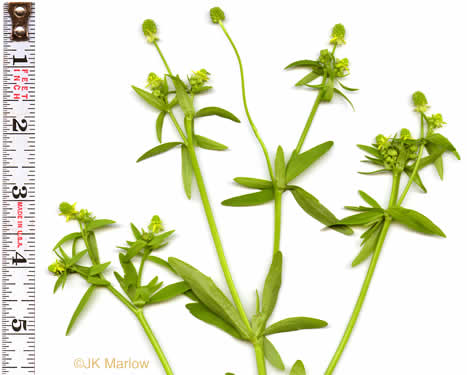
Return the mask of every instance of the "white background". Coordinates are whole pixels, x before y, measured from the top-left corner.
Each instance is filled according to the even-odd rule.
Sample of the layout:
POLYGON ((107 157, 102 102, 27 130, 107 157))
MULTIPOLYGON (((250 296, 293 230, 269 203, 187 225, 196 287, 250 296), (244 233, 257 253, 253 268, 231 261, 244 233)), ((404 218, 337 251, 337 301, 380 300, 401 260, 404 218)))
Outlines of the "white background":
MULTIPOLYGON (((45 268, 55 259, 50 250, 58 239, 77 228, 57 216, 57 205, 64 199, 92 210, 98 217, 115 219, 120 225, 98 235, 102 259, 119 269, 116 246, 129 239, 129 221, 144 227, 153 214, 160 214, 169 229, 177 229, 173 242, 159 255, 180 257, 214 278, 226 290, 196 189, 190 202, 183 197, 179 152, 173 151, 137 165, 136 157, 155 145, 155 112, 137 97, 129 85, 144 86, 148 72, 165 73, 154 48, 145 42, 139 27, 145 18, 155 18, 160 30, 160 44, 173 71, 183 75, 205 67, 212 75, 213 93, 197 98, 197 108, 209 105, 226 107, 242 119, 241 125, 218 119, 202 119, 196 127, 199 133, 229 145, 228 152, 199 151, 200 161, 234 278, 249 314, 254 311, 254 291, 262 286, 272 251, 272 204, 254 208, 231 208, 220 206, 219 201, 246 191, 233 185, 233 176, 267 177, 264 160, 246 120, 241 103, 238 68, 231 49, 220 29, 210 23, 208 9, 220 4, 227 14, 226 24, 244 59, 248 98, 252 114, 271 153, 280 143, 288 153, 295 145, 316 94, 292 86, 306 71, 283 72, 283 67, 295 60, 315 57, 326 46, 332 25, 342 21, 348 30, 347 44, 336 53, 351 60, 351 75, 345 83, 362 91, 350 95, 357 109, 356 113, 340 98, 321 106, 304 148, 332 139, 336 143, 330 153, 297 181, 341 217, 347 214, 342 206, 361 203, 356 191, 361 188, 385 203, 389 192, 390 177, 360 175, 362 154, 354 144, 371 142, 378 133, 389 135, 405 126, 417 133, 418 118, 410 106, 410 95, 417 89, 425 92, 434 112, 441 112, 449 124, 441 131, 456 144, 462 156, 467 155, 465 120, 465 21, 461 1, 394 1, 390 2, 336 1, 328 2, 290 1, 255 2, 167 1, 81 1, 77 2, 37 1, 38 36, 39 180, 38 308, 37 373, 42 374, 114 374, 117 370, 74 370, 73 359, 90 357, 151 360, 149 370, 119 370, 128 374, 163 374, 156 357, 135 318, 108 292, 99 289, 69 337, 64 336, 67 323, 86 287, 80 279, 71 277, 64 291, 51 294, 55 280, 45 268)), ((430 194, 424 196, 415 187, 404 204, 425 213, 446 232, 447 240, 415 234, 395 225, 390 231, 360 319, 335 374, 437 374, 466 375, 465 338, 467 331, 465 220, 467 181, 464 162, 446 157, 445 181, 441 182, 431 168, 422 172, 430 194)), ((366 271, 367 263, 352 270, 350 263, 359 250, 358 236, 346 237, 334 232, 321 232, 322 225, 311 219, 299 208, 289 193, 284 196, 282 250, 285 256, 284 277, 279 303, 271 321, 298 315, 312 316, 329 321, 328 329, 283 334, 271 337, 289 369, 296 359, 302 359, 311 374, 323 373, 343 332, 366 271)), ((147 316, 168 357, 176 374, 255 374, 254 356, 250 347, 189 316, 182 297, 175 302, 147 308, 147 316)), ((166 120, 163 140, 178 140, 166 120)))

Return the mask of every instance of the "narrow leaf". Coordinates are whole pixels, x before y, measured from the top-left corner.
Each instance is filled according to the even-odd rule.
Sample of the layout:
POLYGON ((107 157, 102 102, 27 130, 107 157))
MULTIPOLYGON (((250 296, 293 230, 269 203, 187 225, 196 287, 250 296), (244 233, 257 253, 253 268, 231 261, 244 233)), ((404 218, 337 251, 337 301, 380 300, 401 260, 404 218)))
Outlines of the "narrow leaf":
POLYGON ((305 76, 296 83, 295 86, 301 86, 313 81, 314 80, 320 76, 319 74, 313 71, 312 71, 305 76))
POLYGON ((351 88, 346 86, 339 81, 338 80, 339 85, 344 89, 352 92, 355 91, 359 91, 359 89, 355 88, 351 88))
POLYGON ((281 146, 280 145, 277 149, 275 161, 275 176, 277 183, 279 187, 285 186, 286 182, 286 168, 284 154, 283 150, 281 146))
POLYGON ((173 273, 176 273, 174 269, 172 268, 168 262, 161 258, 156 256, 151 256, 153 255, 149 256, 148 255, 147 260, 148 260, 165 268, 173 273))
POLYGON ((88 282, 94 285, 99 286, 106 286, 110 284, 109 281, 93 276, 89 276, 87 279, 88 282))
POLYGON ((383 209, 378 211, 369 211, 349 216, 336 222, 335 224, 342 225, 364 225, 377 220, 383 217, 384 213, 383 209))
POLYGON ((355 111, 355 108, 353 104, 350 100, 351 99, 348 99, 346 95, 336 88, 334 88, 334 92, 336 93, 345 99, 351 106, 354 111, 355 111))
POLYGON ((261 189, 269 189, 273 187, 273 185, 271 181, 267 180, 254 178, 244 177, 237 177, 233 179, 238 184, 248 188, 261 189))
POLYGON ((188 264, 178 259, 172 257, 168 259, 170 265, 176 270, 177 274, 185 280, 190 286, 195 295, 214 313, 222 318, 237 329, 241 333, 243 337, 248 337, 249 333, 238 312, 232 303, 216 285, 213 280, 188 264))
POLYGON ((381 233, 382 228, 383 224, 381 221, 380 223, 376 224, 369 237, 365 238, 363 242, 363 245, 359 253, 353 261, 352 263, 352 267, 355 267, 360 264, 364 261, 374 252, 381 233))
POLYGON ((237 331, 234 327, 225 321, 220 317, 209 310, 204 306, 200 303, 191 303, 186 305, 187 308, 192 315, 198 319, 206 323, 214 326, 222 330, 232 336, 238 339, 242 339, 241 335, 237 331))
POLYGON ((296 201, 305 212, 323 224, 329 227, 334 230, 347 235, 351 235, 353 232, 353 230, 347 226, 343 225, 339 225, 335 226, 334 225, 338 220, 331 211, 321 204, 319 200, 309 193, 303 189, 297 186, 292 186, 291 189, 293 195, 296 201))
POLYGON ((381 209, 382 207, 378 204, 376 200, 363 191, 361 190, 358 191, 359 194, 365 202, 366 202, 372 207, 381 209))
POLYGON ((322 320, 312 318, 304 317, 291 317, 293 318, 288 318, 275 323, 266 328, 263 335, 270 335, 284 332, 288 332, 307 329, 317 329, 327 327, 328 323, 322 320))
POLYGON ((88 252, 90 258, 93 264, 98 264, 100 263, 98 250, 96 237, 95 236, 94 232, 89 232, 88 235, 88 243, 89 247, 88 252))
POLYGON ((167 142, 169 143, 162 144, 155 147, 151 149, 145 153, 140 157, 136 161, 139 162, 149 158, 165 152, 177 146, 183 144, 180 142, 167 142))
POLYGON ((357 147, 366 152, 370 154, 379 159, 382 159, 382 156, 378 149, 377 149, 373 147, 359 144, 357 147))
POLYGON ((310 60, 306 59, 302 60, 299 60, 292 63, 285 67, 284 69, 294 68, 297 67, 321 67, 320 63, 317 61, 310 60))
POLYGON ((228 149, 228 147, 222 144, 205 137, 195 134, 194 136, 198 146, 205 149, 219 151, 223 151, 227 149, 228 149))
POLYGON ((257 192, 249 194, 239 196, 228 199, 223 201, 221 205, 228 206, 238 207, 249 206, 254 206, 264 204, 273 200, 274 198, 274 193, 272 189, 264 189, 264 190, 257 192))
POLYGON ((115 223, 115 221, 106 219, 98 219, 92 221, 87 224, 86 223, 86 227, 87 231, 93 231, 98 229, 115 223))
POLYGON ((181 80, 178 76, 172 76, 171 78, 173 82, 176 92, 176 96, 181 107, 186 116, 193 117, 195 114, 194 108, 192 100, 186 90, 185 84, 181 80))
POLYGON ((162 141, 162 135, 163 123, 165 118, 166 112, 160 112, 157 118, 156 123, 156 132, 159 143, 163 142, 162 141))
POLYGON ((224 109, 217 107, 206 107, 196 112, 195 117, 198 117, 213 116, 213 115, 228 119, 235 122, 239 123, 240 121, 237 117, 230 112, 224 109))
POLYGON ((289 375, 306 375, 306 371, 302 361, 298 360, 297 360, 293 366, 289 375))
POLYGON ((444 136, 438 133, 436 133, 426 137, 427 141, 439 146, 440 146, 446 150, 453 152, 456 157, 460 160, 460 156, 456 149, 448 139, 444 136))
POLYGON ((134 236, 136 240, 140 239, 141 237, 141 233, 133 223, 131 223, 131 229, 134 236))
POLYGON ((81 232, 73 232, 75 233, 71 233, 63 237, 55 246, 53 250, 55 250, 59 248, 63 243, 76 239, 81 238, 81 232))
POLYGON ((416 231, 427 234, 437 235, 442 237, 446 237, 442 230, 437 226, 428 218, 417 211, 400 207, 394 207, 387 210, 388 214, 394 218, 395 220, 416 231))
POLYGON ((284 364, 280 355, 277 350, 271 342, 265 337, 263 339, 263 343, 264 355, 268 362, 276 368, 280 370, 284 370, 285 368, 284 364))
POLYGON ((266 322, 271 315, 275 307, 281 285, 282 279, 282 253, 278 250, 274 255, 269 271, 264 284, 262 296, 262 312, 264 313, 266 322))
POLYGON ((333 141, 328 141, 298 155, 291 160, 288 164, 286 174, 286 179, 288 183, 298 176, 329 150, 333 145, 333 141))
POLYGON ((191 199, 191 194, 193 175, 193 170, 188 150, 186 146, 182 144, 181 151, 181 159, 182 177, 184 189, 186 195, 188 199, 191 199))
POLYGON ((106 263, 94 265, 89 270, 89 276, 91 276, 99 274, 105 270, 111 263, 112 262, 106 262, 106 263))
POLYGON ((87 249, 76 254, 69 260, 69 264, 70 266, 74 265, 87 253, 87 249))
POLYGON ((139 88, 135 86, 131 86, 135 91, 142 99, 155 108, 161 111, 166 111, 168 108, 166 104, 161 100, 155 96, 151 93, 139 88))
POLYGON ((66 273, 63 273, 58 277, 54 286, 53 293, 55 293, 62 284, 64 285, 66 278, 66 273))
POLYGON ((81 299, 76 309, 73 314, 69 324, 66 331, 67 336, 75 323, 79 315, 82 311, 86 304, 89 300, 92 294, 96 287, 92 284, 87 290, 81 299))
POLYGON ((162 302, 167 301, 184 293, 190 289, 190 287, 187 283, 183 281, 169 285, 165 287, 159 291, 150 298, 149 303, 158 303, 162 302))

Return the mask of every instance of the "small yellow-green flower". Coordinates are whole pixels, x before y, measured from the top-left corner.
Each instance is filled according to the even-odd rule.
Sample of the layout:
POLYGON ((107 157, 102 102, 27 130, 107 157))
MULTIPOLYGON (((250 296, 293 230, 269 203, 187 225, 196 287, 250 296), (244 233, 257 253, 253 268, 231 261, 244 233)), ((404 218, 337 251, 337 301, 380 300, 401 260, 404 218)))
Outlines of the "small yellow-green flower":
POLYGON ((336 72, 336 76, 339 77, 343 77, 347 75, 348 75, 349 69, 349 60, 346 58, 342 58, 344 59, 336 59, 336 66, 335 64, 336 72))
POLYGON ((149 230, 154 233, 158 233, 163 231, 164 230, 162 221, 158 215, 155 215, 151 220, 151 222, 148 227, 149 230))
POLYGON ((345 27, 341 24, 336 24, 333 28, 331 36, 330 44, 337 45, 341 45, 346 44, 345 37, 345 32, 346 34, 345 27))
POLYGON ((55 262, 48 267, 48 270, 53 273, 57 275, 61 275, 66 270, 65 267, 62 263, 57 260, 55 262))
POLYGON ((216 24, 220 22, 225 20, 225 15, 221 8, 217 7, 213 7, 210 11, 210 15, 212 22, 216 24))
POLYGON ((389 137, 385 137, 384 135, 380 134, 376 137, 376 141, 378 150, 386 149, 389 145, 389 137))
POLYGON ((442 115, 439 113, 433 115, 427 119, 428 124, 430 128, 435 129, 443 127, 444 124, 446 124, 446 122, 444 122, 442 115))
POLYGON ((75 219, 78 212, 75 208, 76 204, 77 203, 71 204, 70 204, 66 202, 62 202, 59 206, 60 213, 59 215, 61 216, 65 216, 67 222, 70 220, 75 219))
POLYGON ((152 43, 157 40, 158 40, 157 33, 157 27, 154 21, 150 19, 146 19, 143 23, 142 27, 143 33, 146 37, 148 42, 152 43))
POLYGON ((201 70, 194 72, 193 73, 189 78, 189 82, 192 88, 198 88, 202 87, 205 83, 209 81, 209 75, 211 74, 204 69, 201 69, 201 70))
POLYGON ((149 74, 147 80, 148 83, 146 87, 148 87, 152 90, 154 90, 160 88, 163 82, 163 79, 161 78, 156 74, 152 72, 150 73, 149 74))
POLYGON ((400 136, 401 140, 408 140, 412 139, 411 133, 408 129, 404 128, 400 130, 400 136))
POLYGON ((427 100, 425 96, 422 92, 418 91, 413 94, 412 98, 415 109, 413 109, 417 112, 423 113, 426 112, 430 108, 428 104, 427 100))

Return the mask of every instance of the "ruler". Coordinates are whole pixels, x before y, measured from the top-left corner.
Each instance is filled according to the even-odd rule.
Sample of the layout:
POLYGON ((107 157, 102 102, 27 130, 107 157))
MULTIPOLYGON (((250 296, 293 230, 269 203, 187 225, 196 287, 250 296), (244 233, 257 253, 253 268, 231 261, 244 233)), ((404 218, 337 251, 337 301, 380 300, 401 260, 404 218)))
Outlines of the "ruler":
POLYGON ((36 219, 36 185, 35 144, 36 140, 35 101, 35 5, 29 2, 12 2, 4 4, 3 15, 3 135, 2 205, 2 374, 35 374, 35 247, 36 219))

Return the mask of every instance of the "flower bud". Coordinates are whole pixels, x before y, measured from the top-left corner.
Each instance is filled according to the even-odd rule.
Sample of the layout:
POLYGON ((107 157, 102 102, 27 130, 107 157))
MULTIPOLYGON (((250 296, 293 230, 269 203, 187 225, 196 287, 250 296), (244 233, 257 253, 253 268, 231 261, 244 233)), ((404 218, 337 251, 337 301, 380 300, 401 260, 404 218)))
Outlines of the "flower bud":
POLYGON ((57 260, 58 261, 56 261, 48 267, 48 270, 56 275, 61 275, 66 270, 65 267, 62 263, 57 260))
POLYGON ((77 203, 71 204, 66 202, 62 202, 59 206, 60 216, 65 216, 67 222, 68 221, 76 218, 76 214, 78 213, 75 208, 76 204, 77 203))
POLYGON ((193 73, 189 78, 189 82, 192 89, 198 89, 203 86, 204 86, 205 83, 209 81, 209 75, 211 74, 204 69, 201 69, 201 70, 194 72, 193 73))
POLYGON ((432 115, 428 120, 427 119, 428 125, 431 129, 437 129, 442 127, 446 122, 445 123, 442 116, 440 113, 432 115))
POLYGON ((425 96, 422 92, 418 91, 413 94, 412 99, 415 109, 416 112, 426 112, 429 108, 427 100, 425 96))
POLYGON ((400 136, 401 140, 407 140, 412 139, 411 134, 411 133, 408 129, 404 128, 400 130, 400 136))
POLYGON ((163 226, 162 221, 158 215, 154 215, 156 216, 153 216, 149 225, 148 228, 151 232, 156 233, 162 232, 164 230, 163 226))
POLYGON ((379 134, 376 138, 376 140, 377 146, 379 150, 384 149, 386 149, 389 145, 389 138, 384 136, 385 135, 379 134))
POLYGON ((346 30, 345 32, 345 27, 341 24, 336 24, 333 28, 331 36, 330 44, 337 45, 342 45, 346 43, 345 38, 346 30))
POLYGON ((335 69, 337 78, 338 77, 343 77, 347 75, 348 75, 349 69, 349 60, 346 58, 342 58, 344 59, 336 59, 335 69))
POLYGON ((150 19, 146 19, 143 23, 142 27, 143 33, 146 37, 149 43, 152 43, 158 39, 156 35, 157 31, 157 27, 154 21, 150 19))
POLYGON ((221 8, 219 7, 214 7, 210 9, 210 15, 212 22, 216 24, 220 22, 225 20, 225 15, 221 8))

